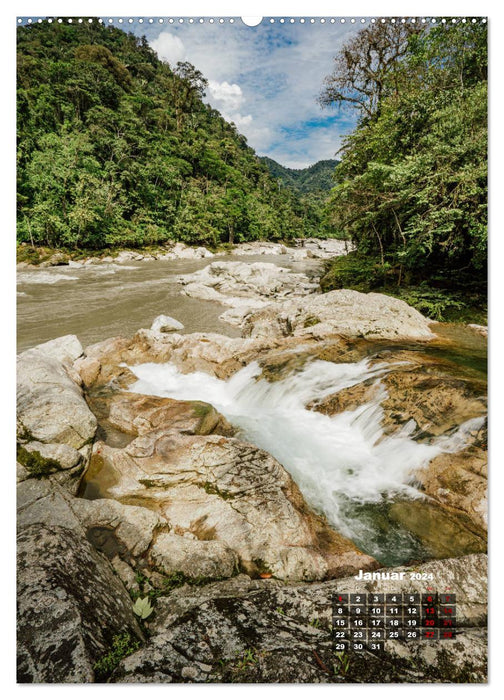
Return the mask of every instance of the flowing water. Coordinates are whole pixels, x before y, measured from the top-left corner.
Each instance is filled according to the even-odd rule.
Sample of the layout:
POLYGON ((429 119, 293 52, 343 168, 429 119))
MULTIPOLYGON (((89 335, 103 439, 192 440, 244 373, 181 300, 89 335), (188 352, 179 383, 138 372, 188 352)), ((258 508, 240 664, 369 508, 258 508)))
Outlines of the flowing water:
MULTIPOLYGON (((440 453, 457 451, 465 444, 466 434, 481 425, 481 419, 470 420, 450 436, 421 442, 414 441, 410 425, 392 436, 384 435, 381 425, 382 409, 379 402, 385 393, 382 386, 372 402, 331 417, 306 408, 310 402, 367 380, 379 383, 389 365, 368 362, 383 347, 369 343, 368 359, 343 365, 315 359, 277 382, 266 382, 257 363, 252 363, 225 382, 200 372, 183 375, 172 365, 142 365, 131 368, 138 378, 131 391, 181 399, 200 399, 212 404, 242 431, 242 437, 273 454, 291 474, 312 507, 325 515, 335 528, 386 565, 477 551, 479 546, 467 531, 417 490, 412 474, 440 453)), ((313 272, 318 263, 309 260, 291 264, 286 256, 225 257, 188 261, 143 261, 122 265, 113 264, 21 270, 18 274, 18 351, 66 334, 76 334, 84 346, 116 335, 129 336, 142 327, 149 327, 156 316, 162 313, 175 317, 185 325, 184 332, 217 332, 238 337, 240 330, 218 320, 224 309, 221 304, 185 297, 177 280, 178 275, 193 272, 218 259, 271 262, 300 271, 313 272)), ((484 379, 486 370, 486 341, 464 327, 436 323, 435 330, 441 339, 428 345, 394 344, 394 349, 420 350, 436 358, 453 363, 457 376, 484 379)))
POLYGON ((197 260, 142 261, 119 265, 114 263, 76 267, 61 266, 49 268, 19 270, 17 277, 17 290, 18 352, 62 335, 76 334, 83 346, 115 336, 130 337, 140 328, 149 328, 156 316, 164 314, 174 317, 185 325, 184 333, 213 332, 234 336, 240 336, 240 330, 219 320, 219 315, 225 310, 219 303, 190 298, 179 293, 182 287, 176 280, 179 275, 193 272, 217 260, 248 262, 270 262, 299 271, 311 270, 318 264, 311 261, 292 263, 287 255, 280 256, 264 255, 243 257, 227 255, 197 260))
MULTIPOLYGON (((316 360, 280 381, 271 383, 259 377, 261 369, 255 361, 224 382, 201 371, 183 375, 173 364, 148 363, 130 368, 139 379, 129 389, 134 392, 184 400, 203 400, 213 405, 234 425, 240 428, 244 438, 269 452, 288 470, 313 508, 324 514, 335 528, 385 564, 396 564, 415 559, 425 559, 432 555, 414 535, 395 521, 393 507, 400 503, 424 498, 415 486, 412 473, 443 452, 456 452, 465 445, 468 433, 481 427, 484 419, 478 418, 466 422, 453 434, 422 443, 412 439, 413 425, 407 425, 398 433, 386 437, 381 426, 383 411, 380 405, 386 391, 381 387, 374 400, 353 410, 330 416, 305 408, 310 402, 367 380, 380 381, 380 377, 390 369, 390 365, 370 364, 368 359, 356 363, 340 364, 316 360)), ((436 526, 445 526, 441 512, 436 526)))

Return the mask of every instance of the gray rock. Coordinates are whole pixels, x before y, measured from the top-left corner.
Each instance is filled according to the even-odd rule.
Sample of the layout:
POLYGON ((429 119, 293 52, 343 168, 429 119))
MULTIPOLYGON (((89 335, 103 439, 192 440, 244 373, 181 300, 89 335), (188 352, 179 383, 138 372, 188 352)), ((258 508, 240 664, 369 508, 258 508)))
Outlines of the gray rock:
POLYGON ((213 257, 213 253, 203 246, 197 247, 186 246, 183 242, 176 242, 166 253, 156 256, 160 259, 167 259, 171 260, 178 259, 198 259, 210 257, 213 257))
POLYGON ((185 326, 177 320, 169 316, 165 315, 159 315, 153 322, 151 326, 151 331, 165 333, 173 331, 182 330, 185 326))
POLYGON ((217 301, 236 310, 234 314, 227 312, 221 317, 228 322, 240 324, 245 316, 255 310, 265 307, 271 302, 293 297, 303 297, 313 293, 319 286, 303 273, 295 273, 286 268, 280 267, 272 263, 248 263, 223 261, 213 263, 194 273, 180 276, 179 280, 184 286, 182 293, 195 298, 217 301))
POLYGON ((66 335, 36 346, 34 350, 46 356, 62 362, 72 363, 83 354, 83 349, 76 335, 66 335))
POLYGON ((113 573, 108 561, 98 554, 89 543, 74 532, 64 528, 37 524, 22 529, 18 538, 18 682, 30 683, 93 682, 94 676, 93 665, 110 649, 115 635, 128 632, 132 639, 142 639, 142 634, 133 614, 131 601, 121 582, 113 573))
POLYGON ((312 336, 318 339, 337 334, 347 337, 361 337, 369 339, 385 339, 398 340, 407 338, 421 340, 431 339, 435 336, 430 329, 430 321, 403 301, 386 295, 373 293, 365 294, 352 290, 341 289, 322 294, 311 295, 301 300, 297 299, 273 304, 252 314, 245 320, 243 333, 244 337, 261 338, 279 338, 289 336, 312 336))
POLYGON ((148 549, 152 541, 155 531, 168 526, 166 519, 149 509, 138 506, 126 505, 110 499, 98 499, 90 501, 83 499, 73 499, 72 508, 78 519, 87 532, 101 528, 110 530, 118 544, 119 548, 136 558, 144 554, 148 549))
POLYGON ((35 441, 31 441, 23 446, 29 453, 38 452, 44 459, 53 460, 58 463, 60 470, 66 470, 71 469, 79 464, 83 459, 82 453, 66 444, 52 443, 47 444, 35 441))
POLYGON ((18 356, 17 367, 17 398, 18 436, 21 440, 37 441, 45 443, 63 443, 77 450, 93 439, 97 425, 96 419, 88 407, 79 386, 69 375, 69 370, 62 364, 61 357, 68 358, 71 362, 72 346, 77 351, 72 341, 68 351, 66 343, 63 348, 49 348, 49 352, 42 346, 28 350, 18 356))
POLYGON ((28 479, 17 485, 17 527, 25 527, 35 524, 43 524, 49 527, 61 527, 74 530, 81 534, 84 534, 80 522, 72 509, 68 494, 60 488, 58 484, 53 482, 49 479, 38 480, 34 479, 28 479))
MULTIPOLYGON (((198 589, 187 586, 158 601, 159 613, 151 627, 153 636, 145 647, 122 661, 111 679, 116 682, 160 682, 349 683, 420 683, 424 682, 481 683, 486 681, 487 650, 484 608, 486 604, 486 556, 472 555, 467 557, 422 565, 422 570, 435 576, 436 586, 439 590, 449 589, 457 594, 457 606, 462 606, 456 641, 389 641, 381 653, 348 653, 341 659, 335 654, 331 637, 332 599, 335 592, 390 591, 427 592, 428 581, 377 581, 364 583, 353 578, 308 585, 282 585, 253 581, 244 577, 198 589)), ((384 571, 415 571, 403 567, 384 571)))
POLYGON ((238 557, 232 550, 223 543, 218 541, 201 541, 162 531, 157 537, 150 550, 150 557, 154 564, 166 571, 180 571, 187 576, 193 578, 201 577, 218 578, 226 578, 232 576, 238 565, 238 557))

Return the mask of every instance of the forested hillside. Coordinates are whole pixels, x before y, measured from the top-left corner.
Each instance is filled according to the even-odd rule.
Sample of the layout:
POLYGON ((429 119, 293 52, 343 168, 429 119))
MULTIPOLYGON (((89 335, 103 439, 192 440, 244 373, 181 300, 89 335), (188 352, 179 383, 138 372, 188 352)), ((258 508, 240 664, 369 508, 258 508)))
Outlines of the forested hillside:
POLYGON ((471 294, 483 296, 486 290, 487 238, 487 29, 481 19, 468 23, 448 23, 428 29, 406 24, 382 24, 362 30, 335 57, 333 73, 327 77, 320 99, 323 105, 352 105, 360 111, 359 127, 346 139, 341 162, 336 169, 336 183, 328 207, 333 225, 347 233, 357 245, 357 252, 331 265, 324 283, 326 289, 343 286, 397 290, 409 284, 407 300, 434 316, 443 317, 443 303, 456 308, 467 301, 471 294), (443 291, 436 296, 435 288, 443 291))
POLYGON ((18 27, 18 241, 54 247, 98 249, 111 246, 160 244, 170 239, 210 245, 256 239, 284 239, 316 233, 309 206, 288 189, 281 188, 235 128, 203 101, 206 84, 203 74, 186 62, 172 68, 160 61, 144 39, 96 23, 70 24, 46 23, 18 27))
POLYGON ((267 157, 259 158, 268 168, 270 172, 281 184, 285 188, 297 194, 303 214, 303 218, 307 231, 313 231, 309 235, 329 237, 347 238, 346 234, 333 223, 331 212, 327 206, 331 188, 335 186, 334 174, 338 161, 329 159, 320 161, 303 169, 293 169, 283 166, 274 160, 267 157))
POLYGON ((330 159, 319 161, 312 165, 302 169, 297 169, 287 168, 269 157, 261 157, 260 160, 266 165, 273 176, 282 181, 283 185, 298 191, 303 194, 315 192, 327 192, 335 185, 334 176, 334 170, 339 161, 330 159))

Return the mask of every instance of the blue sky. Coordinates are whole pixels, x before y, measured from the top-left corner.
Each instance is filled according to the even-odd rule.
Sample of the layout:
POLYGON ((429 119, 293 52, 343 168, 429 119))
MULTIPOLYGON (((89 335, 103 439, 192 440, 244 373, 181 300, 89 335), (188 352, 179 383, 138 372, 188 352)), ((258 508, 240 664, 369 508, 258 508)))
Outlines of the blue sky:
POLYGON ((188 60, 202 72, 209 82, 205 100, 221 112, 228 121, 233 121, 259 155, 266 155, 289 167, 302 168, 321 159, 333 158, 341 143, 342 136, 353 129, 357 115, 353 110, 322 109, 316 102, 325 76, 331 72, 333 57, 343 43, 363 25, 338 19, 332 24, 328 18, 323 24, 318 18, 312 24, 308 18, 303 24, 297 17, 293 24, 288 18, 282 24, 277 17, 273 25, 267 17, 257 27, 246 27, 238 17, 232 24, 226 18, 223 23, 185 19, 182 23, 177 19, 170 23, 167 17, 161 23, 136 22, 123 28, 145 36, 159 57, 173 65, 178 61, 188 60))

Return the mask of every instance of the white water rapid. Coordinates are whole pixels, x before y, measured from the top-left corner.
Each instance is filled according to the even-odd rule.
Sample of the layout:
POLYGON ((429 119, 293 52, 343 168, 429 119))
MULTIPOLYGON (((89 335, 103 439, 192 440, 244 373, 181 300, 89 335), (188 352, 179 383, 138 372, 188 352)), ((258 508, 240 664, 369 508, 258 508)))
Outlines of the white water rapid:
POLYGON ((412 474, 440 453, 457 451, 464 445, 467 432, 480 426, 482 419, 468 421, 449 437, 436 438, 429 443, 416 442, 411 436, 415 427, 413 421, 393 436, 385 436, 381 424, 383 410, 379 404, 387 393, 379 380, 392 366, 383 364, 370 365, 368 360, 350 364, 338 364, 317 360, 280 381, 272 383, 258 377, 262 371, 255 361, 224 382, 201 371, 183 375, 173 364, 142 364, 130 368, 139 379, 129 389, 134 392, 184 400, 200 400, 210 403, 234 425, 240 428, 244 438, 269 452, 288 470, 312 507, 324 513, 337 530, 354 541, 362 543, 374 538, 369 530, 375 527, 362 513, 362 504, 369 504, 373 513, 379 504, 398 496, 418 499, 421 495, 414 486, 412 474), (375 401, 331 417, 305 408, 308 403, 372 378, 381 385, 375 401))

